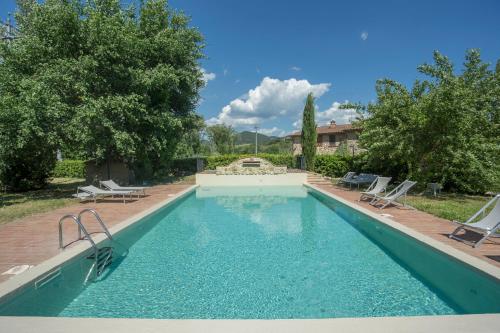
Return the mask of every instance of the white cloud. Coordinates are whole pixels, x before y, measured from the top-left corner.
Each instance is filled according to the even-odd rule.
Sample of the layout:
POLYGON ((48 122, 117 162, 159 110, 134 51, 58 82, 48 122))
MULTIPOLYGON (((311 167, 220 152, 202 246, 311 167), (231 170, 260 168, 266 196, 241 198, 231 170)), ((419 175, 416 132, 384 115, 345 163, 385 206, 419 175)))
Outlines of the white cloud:
POLYGON ((329 90, 330 83, 311 84, 306 80, 298 80, 294 78, 286 80, 282 80, 265 77, 257 87, 248 91, 248 93, 239 98, 235 99, 225 106, 217 117, 212 118, 207 121, 208 125, 223 123, 237 127, 258 125, 266 121, 274 120, 278 117, 291 116, 297 116, 303 111, 305 97, 311 92, 316 97, 320 97, 329 90))
POLYGON ((229 75, 229 70, 225 68, 224 70, 223 68, 223 75, 226 76, 227 76, 228 73, 229 75))
POLYGON ((202 73, 202 79, 205 83, 205 86, 208 82, 209 81, 214 80, 216 78, 216 74, 214 73, 207 72, 204 68, 200 68, 200 69, 202 73))
MULTIPOLYGON (((355 109, 341 109, 340 107, 342 104, 338 102, 334 102, 327 110, 323 111, 316 111, 315 118, 316 122, 318 126, 322 126, 326 125, 330 123, 330 121, 335 120, 337 124, 344 124, 351 123, 358 115, 355 109)), ((296 129, 301 129, 302 125, 302 118, 300 118, 293 123, 293 127, 296 129)), ((316 110, 319 108, 316 105, 316 110)))
POLYGON ((341 103, 335 101, 327 110, 320 112, 316 112, 316 121, 319 125, 323 125, 328 124, 331 120, 335 120, 337 124, 342 124, 351 123, 356 118, 357 114, 355 109, 340 109, 341 103))
POLYGON ((300 67, 296 66, 292 66, 290 69, 294 71, 299 71, 302 69, 300 67))
POLYGON ((263 128, 258 130, 259 133, 269 136, 276 136, 281 137, 285 135, 286 133, 285 131, 281 129, 276 127, 271 127, 273 128, 263 128))
POLYGON ((364 41, 366 41, 368 38, 368 32, 364 31, 363 31, 360 36, 360 38, 364 41))

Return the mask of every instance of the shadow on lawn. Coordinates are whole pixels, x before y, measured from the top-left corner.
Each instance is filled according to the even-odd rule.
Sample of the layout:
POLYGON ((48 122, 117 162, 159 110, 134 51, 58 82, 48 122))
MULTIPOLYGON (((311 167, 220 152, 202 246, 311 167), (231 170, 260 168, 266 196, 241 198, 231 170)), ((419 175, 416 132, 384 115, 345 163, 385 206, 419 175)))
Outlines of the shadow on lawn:
POLYGON ((67 199, 72 198, 71 195, 76 193, 77 187, 85 184, 84 179, 74 179, 72 180, 63 180, 49 183, 47 187, 42 189, 24 192, 19 192, 15 193, 11 192, 4 193, 0 193, 0 207, 5 207, 17 204, 19 204, 31 201, 38 201, 60 199, 67 199))

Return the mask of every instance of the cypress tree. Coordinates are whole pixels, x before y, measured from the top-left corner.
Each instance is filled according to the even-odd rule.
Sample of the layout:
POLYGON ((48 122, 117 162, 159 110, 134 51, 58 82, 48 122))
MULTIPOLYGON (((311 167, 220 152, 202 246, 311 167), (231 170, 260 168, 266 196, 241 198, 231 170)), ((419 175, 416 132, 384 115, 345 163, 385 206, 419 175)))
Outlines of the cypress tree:
POLYGON ((316 150, 317 139, 317 135, 315 119, 314 98, 311 92, 308 94, 306 102, 303 113, 302 138, 301 144, 302 146, 302 153, 304 157, 307 171, 314 171, 314 166, 316 150))

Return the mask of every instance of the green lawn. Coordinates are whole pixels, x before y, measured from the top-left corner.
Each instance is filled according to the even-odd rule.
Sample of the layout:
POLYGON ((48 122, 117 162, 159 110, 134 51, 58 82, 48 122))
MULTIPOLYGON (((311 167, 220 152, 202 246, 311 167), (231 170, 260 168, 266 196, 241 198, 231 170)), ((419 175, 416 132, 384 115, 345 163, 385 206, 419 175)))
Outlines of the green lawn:
POLYGON ((67 178, 56 178, 51 181, 46 189, 17 193, 0 193, 0 224, 6 223, 16 219, 34 214, 48 211, 78 202, 77 200, 71 198, 71 194, 76 193, 77 186, 82 185, 84 181, 83 179, 67 178))
POLYGON ((475 196, 470 196, 454 194, 443 194, 436 198, 429 196, 407 196, 407 204, 417 209, 448 220, 457 220, 463 222, 465 221, 476 212, 492 198, 487 197, 475 196))

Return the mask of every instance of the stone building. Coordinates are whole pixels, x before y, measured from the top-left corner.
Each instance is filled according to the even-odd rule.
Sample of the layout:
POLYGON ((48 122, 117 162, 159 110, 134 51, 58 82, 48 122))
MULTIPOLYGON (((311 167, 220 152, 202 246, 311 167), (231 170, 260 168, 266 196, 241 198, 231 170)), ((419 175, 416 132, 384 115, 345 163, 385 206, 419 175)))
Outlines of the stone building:
MULTIPOLYGON (((341 145, 345 145, 349 152, 356 153, 359 151, 358 144, 358 137, 361 129, 355 127, 351 124, 337 125, 335 121, 331 121, 329 125, 317 127, 317 154, 334 154, 341 145)), ((301 138, 301 131, 297 131, 288 136, 293 139, 293 155, 299 155, 302 153, 301 138)))

